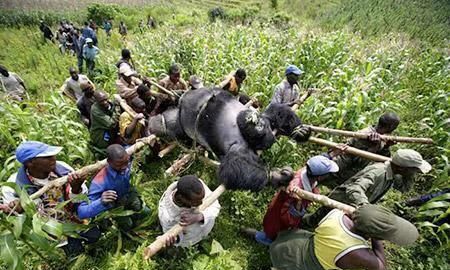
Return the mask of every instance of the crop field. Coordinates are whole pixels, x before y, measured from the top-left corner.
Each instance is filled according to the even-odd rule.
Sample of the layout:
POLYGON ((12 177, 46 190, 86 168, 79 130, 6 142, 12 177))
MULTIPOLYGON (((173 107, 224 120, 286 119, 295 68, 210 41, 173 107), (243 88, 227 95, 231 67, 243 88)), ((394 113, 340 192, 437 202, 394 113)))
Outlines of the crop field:
MULTIPOLYGON (((303 123, 319 126, 356 131, 376 123, 379 116, 386 111, 396 112, 402 118, 395 135, 433 138, 434 145, 398 144, 393 149, 413 148, 434 166, 429 174, 419 176, 411 191, 402 193, 392 189, 381 203, 415 223, 420 231, 420 239, 412 247, 399 247, 387 243, 386 255, 390 269, 450 270, 450 224, 437 222, 450 215, 450 196, 444 195, 418 208, 407 207, 403 204, 409 198, 449 187, 450 125, 450 45, 442 27, 435 26, 428 35, 397 30, 406 19, 388 31, 367 31, 358 31, 361 16, 348 22, 337 18, 333 23, 325 12, 342 3, 338 1, 251 1, 188 0, 184 1, 134 1, 143 7, 127 7, 115 14, 112 38, 107 39, 102 29, 98 31, 100 54, 93 79, 97 88, 105 90, 111 95, 116 93, 117 63, 122 48, 130 48, 137 72, 159 79, 172 63, 180 63, 184 80, 194 74, 202 78, 207 86, 217 85, 228 74, 239 67, 245 68, 248 74, 241 91, 259 100, 265 107, 270 101, 274 88, 284 77, 284 70, 288 64, 295 64, 305 72, 300 82, 301 88, 314 87, 319 89, 297 111, 303 123), (137 28, 137 22, 151 14, 158 20, 158 27, 141 33, 137 28), (229 11, 230 17, 212 22, 208 18, 208 10, 217 6, 229 11), (116 27, 120 19, 129 24, 129 34, 123 41, 116 27), (292 9, 298 8, 299 2, 304 5, 303 13, 292 9), (310 22, 323 17, 323 24, 310 22), (273 2, 280 2, 274 10, 273 2)), ((121 232, 113 226, 84 254, 69 262, 61 250, 54 247, 59 243, 37 228, 46 221, 28 213, 21 218, 0 213, 0 269, 195 269, 242 269, 261 270, 271 268, 268 248, 246 238, 239 231, 241 226, 261 229, 266 207, 277 190, 269 187, 258 193, 227 191, 220 199, 222 209, 211 234, 197 246, 173 252, 161 252, 148 261, 143 259, 143 249, 161 234, 157 213, 159 198, 175 178, 163 173, 183 152, 177 149, 161 159, 154 157, 147 149, 135 156, 132 181, 152 212, 151 218, 133 233, 121 232)), ((36 140, 64 147, 58 158, 77 168, 94 163, 95 159, 89 147, 89 132, 81 122, 75 104, 61 94, 60 87, 68 75, 68 68, 77 64, 74 56, 60 54, 56 44, 44 41, 32 15, 18 28, 0 23, 0 64, 21 76, 25 82, 29 99, 20 103, 0 99, 0 184, 21 166, 14 158, 14 150, 22 140, 36 140)), ((270 168, 288 165, 299 169, 309 157, 326 152, 326 148, 310 143, 299 144, 282 137, 262 156, 270 168)), ((195 174, 205 181, 212 190, 219 185, 216 170, 196 159, 181 174, 195 174)), ((64 13, 78 25, 86 19, 86 1, 80 1, 80 15, 64 9, 64 13)), ((342 143, 345 138, 315 133, 319 137, 342 143)), ((12 8, 15 1, 4 1, 3 7, 12 8)), ((63 238, 66 227, 60 226, 61 233, 52 233, 63 238)), ((431 1, 438 6, 446 1, 431 1)), ((441 16, 442 9, 437 8, 435 13, 441 16)), ((1 11, 0 18, 8 15, 1 11)), ((427 5, 426 11, 433 14, 427 5)))

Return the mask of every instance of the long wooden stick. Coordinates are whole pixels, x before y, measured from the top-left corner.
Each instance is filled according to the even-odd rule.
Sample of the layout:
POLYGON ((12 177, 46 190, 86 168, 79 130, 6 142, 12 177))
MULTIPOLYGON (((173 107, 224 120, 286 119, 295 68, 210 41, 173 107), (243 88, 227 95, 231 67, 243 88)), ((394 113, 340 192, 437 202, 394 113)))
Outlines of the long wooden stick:
MULTIPOLYGON (((312 131, 344 136, 359 138, 366 139, 368 138, 369 134, 360 132, 356 132, 329 128, 320 127, 309 125, 305 125, 309 127, 310 127, 312 131)), ((409 143, 413 143, 432 144, 433 140, 430 138, 424 138, 404 137, 398 136, 380 135, 381 139, 385 141, 392 141, 409 143)))
MULTIPOLYGON (((183 227, 181 225, 177 224, 169 230, 159 237, 150 245, 144 250, 144 259, 148 259, 165 247, 167 239, 171 237, 179 235, 183 231, 183 227)), ((202 204, 198 207, 197 211, 202 212, 210 206, 224 193, 226 189, 224 185, 222 184, 215 189, 207 198, 203 200, 202 204)))
POLYGON ((168 146, 163 149, 158 153, 158 157, 162 158, 163 157, 167 154, 171 152, 177 145, 177 143, 173 142, 168 145, 168 146))
MULTIPOLYGON (((133 117, 135 117, 137 114, 127 103, 125 100, 120 97, 120 95, 116 94, 114 94, 114 99, 118 101, 120 105, 124 110, 125 111, 133 117)), ((144 119, 140 119, 139 122, 141 125, 145 127, 145 121, 144 119)))
MULTIPOLYGON (((346 153, 348 153, 362 157, 368 159, 375 161, 382 162, 390 160, 390 158, 380 155, 376 154, 356 148, 348 146, 345 150, 346 153)), ((333 148, 339 148, 339 144, 337 143, 314 137, 310 137, 308 141, 311 142, 325 146, 333 148)))
POLYGON ((148 82, 152 85, 156 87, 167 94, 173 97, 178 96, 180 96, 175 93, 176 92, 167 89, 155 82, 149 79, 148 78, 148 82))
POLYGON ((194 156, 194 154, 193 153, 189 153, 182 156, 182 157, 174 162, 171 167, 170 167, 164 172, 168 175, 173 175, 177 174, 178 171, 190 161, 191 161, 194 156))
POLYGON ((340 202, 329 198, 329 197, 323 195, 317 194, 303 190, 296 186, 292 188, 291 188, 290 192, 291 191, 300 198, 308 200, 313 202, 317 202, 325 206, 338 209, 343 211, 349 214, 351 214, 356 210, 354 207, 340 202))
MULTIPOLYGON (((51 181, 29 197, 33 200, 38 198, 46 192, 51 189, 62 186, 68 182, 68 177, 67 175, 51 181)), ((103 168, 107 164, 107 160, 106 159, 99 161, 94 164, 86 166, 75 171, 80 177, 85 177, 90 174, 98 171, 103 168)), ((156 139, 156 135, 152 135, 147 137, 139 139, 135 144, 130 147, 126 150, 129 155, 134 153, 145 145, 150 144, 156 139)))

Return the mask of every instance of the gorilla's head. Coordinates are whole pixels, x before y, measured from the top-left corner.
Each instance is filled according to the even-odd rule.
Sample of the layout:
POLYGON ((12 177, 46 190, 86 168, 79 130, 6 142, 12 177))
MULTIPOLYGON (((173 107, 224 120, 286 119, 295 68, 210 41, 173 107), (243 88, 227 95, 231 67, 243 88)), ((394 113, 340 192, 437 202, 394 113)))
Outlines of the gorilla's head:
POLYGON ((255 150, 262 150, 270 148, 275 141, 275 137, 270 126, 270 121, 266 118, 261 116, 259 113, 252 109, 248 109, 239 113, 237 117, 237 123, 240 131, 242 135, 248 144, 250 149, 255 150))
POLYGON ((277 134, 281 135, 290 136, 296 127, 302 125, 301 121, 299 118, 290 107, 284 104, 270 104, 268 108, 264 111, 263 116, 269 120, 270 124, 270 128, 273 130, 277 129, 277 134))

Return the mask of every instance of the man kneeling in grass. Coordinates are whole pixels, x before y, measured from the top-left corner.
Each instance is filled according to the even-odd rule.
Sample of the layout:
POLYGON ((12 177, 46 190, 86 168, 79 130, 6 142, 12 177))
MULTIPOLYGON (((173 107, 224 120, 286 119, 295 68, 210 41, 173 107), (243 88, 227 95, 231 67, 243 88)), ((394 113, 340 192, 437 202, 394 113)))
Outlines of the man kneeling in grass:
POLYGON ((184 227, 182 233, 169 239, 165 245, 173 245, 181 247, 188 247, 196 244, 206 237, 211 231, 213 227, 220 210, 220 203, 216 201, 202 212, 195 209, 201 205, 205 197, 209 196, 212 192, 203 181, 193 175, 187 175, 180 178, 179 181, 172 183, 164 193, 159 203, 159 218, 163 231, 166 232, 178 223, 184 227))
POLYGON ((123 206, 125 210, 132 210, 138 212, 130 216, 118 217, 116 219, 122 230, 128 230, 137 226, 139 221, 143 220, 150 213, 150 209, 144 206, 136 189, 130 185, 131 173, 131 166, 130 157, 122 145, 114 144, 106 148, 108 165, 100 170, 93 179, 89 188, 88 196, 89 202, 84 201, 78 207, 77 211, 79 217, 83 219, 96 217, 103 212, 118 207, 123 206))

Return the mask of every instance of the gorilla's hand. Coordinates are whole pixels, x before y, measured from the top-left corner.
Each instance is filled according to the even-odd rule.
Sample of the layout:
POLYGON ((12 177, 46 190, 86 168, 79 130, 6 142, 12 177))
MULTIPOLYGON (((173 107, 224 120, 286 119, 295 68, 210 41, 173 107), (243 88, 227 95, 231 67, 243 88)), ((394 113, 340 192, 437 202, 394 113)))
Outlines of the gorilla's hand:
POLYGON ((311 128, 307 126, 299 125, 293 131, 290 136, 293 139, 298 142, 304 142, 308 141, 308 140, 311 135, 311 128))
POLYGON ((283 186, 288 186, 290 182, 293 178, 294 177, 294 173, 292 168, 288 166, 286 166, 281 169, 276 168, 270 172, 270 181, 273 186, 277 188, 283 186))

